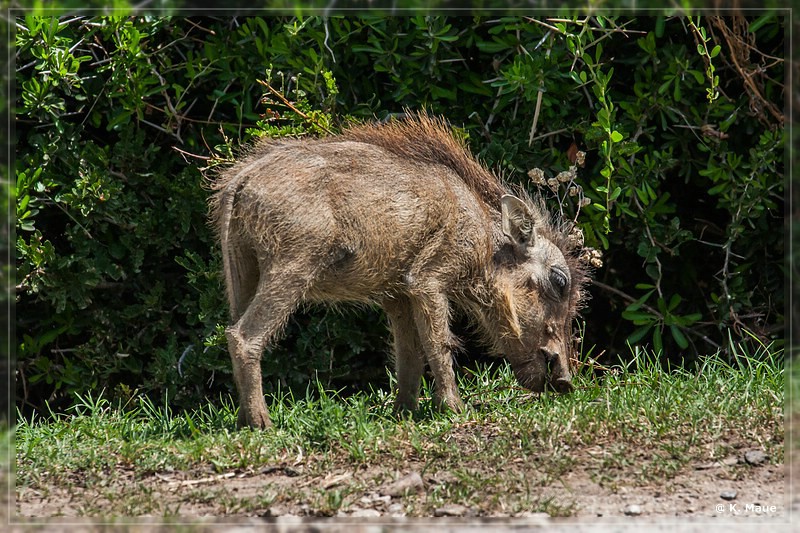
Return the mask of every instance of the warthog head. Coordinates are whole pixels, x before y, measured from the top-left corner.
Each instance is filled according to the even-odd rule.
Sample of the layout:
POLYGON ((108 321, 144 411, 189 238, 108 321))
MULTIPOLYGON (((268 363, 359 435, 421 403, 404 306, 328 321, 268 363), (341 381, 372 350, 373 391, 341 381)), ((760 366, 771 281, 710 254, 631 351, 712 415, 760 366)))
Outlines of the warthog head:
POLYGON ((523 195, 524 200, 506 193, 501 199, 501 226, 504 239, 501 244, 495 246, 495 272, 493 277, 494 291, 500 295, 503 303, 498 323, 505 324, 493 337, 494 350, 508 359, 520 384, 535 392, 542 392, 547 385, 562 393, 571 391, 570 359, 574 356, 573 322, 581 302, 583 287, 588 277, 577 255, 582 246, 575 241, 579 233, 569 226, 558 226, 552 221, 542 205, 523 195))

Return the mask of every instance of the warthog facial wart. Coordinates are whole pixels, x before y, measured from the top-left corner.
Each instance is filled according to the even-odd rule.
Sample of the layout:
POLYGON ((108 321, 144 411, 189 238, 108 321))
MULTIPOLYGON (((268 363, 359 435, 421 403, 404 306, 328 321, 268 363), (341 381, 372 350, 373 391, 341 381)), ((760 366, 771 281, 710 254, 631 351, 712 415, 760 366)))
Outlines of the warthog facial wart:
POLYGON ((581 304, 587 275, 580 258, 582 249, 570 235, 572 226, 553 220, 541 202, 508 187, 478 163, 442 120, 421 113, 407 119, 354 127, 339 135, 321 139, 263 140, 214 180, 210 214, 220 241, 231 323, 226 332, 240 404, 239 424, 263 429, 271 424, 263 394, 260 362, 263 350, 280 334, 288 318, 303 303, 373 303, 382 306, 389 320, 397 379, 396 408, 416 409, 420 383, 426 363, 435 379, 434 400, 438 407, 459 411, 464 407, 456 386, 451 353, 457 342, 450 329, 452 309, 458 309, 470 317, 490 352, 508 359, 521 385, 535 392, 549 386, 562 393, 571 390, 569 359, 573 354, 572 324, 581 304))

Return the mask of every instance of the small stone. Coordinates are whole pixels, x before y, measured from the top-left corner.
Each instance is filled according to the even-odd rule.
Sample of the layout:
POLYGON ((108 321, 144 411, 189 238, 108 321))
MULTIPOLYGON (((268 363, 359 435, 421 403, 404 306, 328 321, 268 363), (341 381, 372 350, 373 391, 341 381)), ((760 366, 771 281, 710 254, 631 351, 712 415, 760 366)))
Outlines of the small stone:
POLYGON ((724 490, 720 493, 720 497, 725 500, 732 500, 736 499, 737 495, 737 491, 735 490, 724 490))
POLYGON ((465 506, 457 504, 448 504, 442 507, 441 507, 434 510, 434 517, 453 516, 464 516, 468 510, 465 506))
POLYGON ((414 492, 423 489, 423 480, 418 472, 411 472, 411 473, 383 486, 380 490, 381 494, 393 497, 402 497, 408 492, 414 492))
POLYGON ((403 516, 405 513, 405 509, 403 504, 399 503, 395 503, 390 505, 389 505, 387 509, 389 513, 390 513, 394 516, 400 515, 402 512, 403 516))
POLYGON ((380 517, 381 513, 374 509, 356 509, 348 515, 351 517, 380 517))
POLYGON ((458 481, 458 479, 455 475, 450 472, 446 470, 440 470, 433 475, 428 477, 426 481, 432 484, 441 485, 445 485, 449 483, 454 483, 458 481))
POLYGON ((759 465, 763 463, 768 459, 767 455, 763 451, 759 450, 751 450, 744 453, 745 462, 751 465, 759 465))
POLYGON ((524 518, 543 520, 548 520, 551 518, 549 514, 545 512, 537 512, 525 511, 518 514, 517 517, 524 518))
POLYGON ((631 505, 626 506, 623 511, 625 515, 632 516, 638 516, 642 514, 642 510, 640 506, 635 504, 631 504, 631 505))
POLYGON ((289 513, 286 507, 279 505, 274 505, 269 508, 266 512, 264 516, 269 517, 274 517, 283 516, 289 513))

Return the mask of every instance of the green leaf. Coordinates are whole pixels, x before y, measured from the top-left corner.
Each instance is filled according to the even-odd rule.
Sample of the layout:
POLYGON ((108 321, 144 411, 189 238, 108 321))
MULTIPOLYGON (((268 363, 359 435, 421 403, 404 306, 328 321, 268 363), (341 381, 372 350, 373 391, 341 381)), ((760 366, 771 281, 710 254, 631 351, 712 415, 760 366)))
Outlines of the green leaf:
POLYGON ((652 324, 657 320, 651 313, 636 311, 632 311, 627 309, 622 312, 621 316, 625 319, 632 322, 636 325, 652 324))
POLYGON ((660 355, 663 351, 662 332, 660 328, 655 328, 654 330, 653 337, 654 351, 660 355))
POLYGON ((651 289, 645 294, 627 307, 627 310, 632 311, 637 311, 649 298, 653 293, 655 289, 651 289))
POLYGON ((748 31, 750 33, 754 33, 764 25, 769 22, 774 18, 772 12, 767 14, 763 15, 751 23, 749 24, 748 31))
POLYGON ((649 196, 646 190, 643 190, 639 188, 635 188, 635 192, 639 200, 642 204, 646 206, 650 203, 649 196))
POLYGON ((698 84, 703 85, 705 82, 705 78, 703 73, 697 70, 688 70, 687 73, 691 74, 695 79, 698 84))
POLYGON ((712 59, 714 58, 720 53, 721 47, 720 45, 716 45, 711 51, 709 55, 712 59))
POLYGON ((655 280, 659 279, 660 275, 657 265, 653 264, 649 264, 645 267, 645 271, 650 278, 654 280, 655 280))
POLYGON ((660 38, 664 35, 665 21, 665 17, 662 15, 657 17, 655 28, 654 32, 656 37, 660 38))
POLYGON ((638 343, 651 329, 653 325, 646 325, 638 328, 627 338, 627 342, 632 345, 638 343))
POLYGON ((688 348, 689 344, 688 340, 678 326, 674 325, 670 325, 670 331, 673 338, 679 346, 683 349, 688 348))
POLYGON ((610 135, 612 142, 616 143, 620 142, 623 138, 622 134, 615 130, 610 135))
POLYGON ((698 322, 702 317, 702 313, 693 313, 691 314, 680 317, 680 323, 687 326, 698 322))
POLYGON ((25 196, 24 196, 20 199, 16 210, 19 217, 19 213, 25 213, 27 207, 30 200, 30 196, 26 194, 25 196))
POLYGON ((120 112, 108 122, 107 129, 110 131, 121 124, 128 122, 134 111, 128 110, 124 110, 120 112))
POLYGON ((599 124, 602 128, 606 130, 610 129, 609 112, 605 109, 600 109, 597 113, 597 119, 599 124))

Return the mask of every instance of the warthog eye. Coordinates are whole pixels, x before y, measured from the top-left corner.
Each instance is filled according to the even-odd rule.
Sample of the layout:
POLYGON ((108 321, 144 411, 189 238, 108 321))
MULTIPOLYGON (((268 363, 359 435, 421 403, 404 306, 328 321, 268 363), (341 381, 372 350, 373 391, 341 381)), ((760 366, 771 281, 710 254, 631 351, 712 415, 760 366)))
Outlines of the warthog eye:
POLYGON ((550 272, 549 279, 555 294, 561 298, 565 297, 567 291, 568 279, 565 273, 558 268, 552 267, 550 272))

